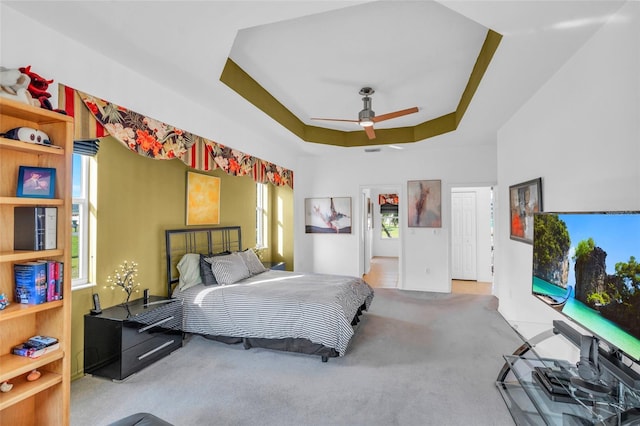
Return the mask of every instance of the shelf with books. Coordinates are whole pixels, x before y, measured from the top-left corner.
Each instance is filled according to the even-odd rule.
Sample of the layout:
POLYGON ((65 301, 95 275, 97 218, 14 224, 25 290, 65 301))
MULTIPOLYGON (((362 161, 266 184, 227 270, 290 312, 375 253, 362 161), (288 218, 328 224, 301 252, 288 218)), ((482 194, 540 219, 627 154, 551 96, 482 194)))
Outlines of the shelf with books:
MULTIPOLYGON (((29 127, 46 133, 51 141, 51 146, 34 144, 0 137, 0 229, 4 230, 0 243, 0 292, 8 297, 10 304, 0 312, 0 383, 7 381, 15 385, 8 393, 0 393, 0 424, 69 424, 70 358, 71 301, 70 297, 38 304, 21 304, 16 300, 14 264, 45 260, 71 265, 71 235, 72 187, 71 176, 73 144, 73 118, 56 112, 32 106, 0 97, 0 134, 19 127, 29 127), (15 217, 16 207, 55 207, 57 215, 53 229, 57 235, 47 240, 54 243, 46 247, 57 247, 47 250, 14 250, 15 217), (22 196, 20 171, 22 166, 55 169, 51 182, 54 190, 44 198, 22 196), (36 335, 54 336, 60 340, 60 348, 35 359, 11 354, 13 347, 36 335), (38 380, 27 382, 26 377, 35 368, 43 374, 38 380), (24 410, 37 405, 38 410, 24 410)), ((62 280, 61 294, 71 296, 71 278, 62 280)))
POLYGON ((0 323, 20 317, 34 314, 40 312, 62 307, 63 303, 63 300, 58 300, 35 305, 29 304, 12 303, 3 310, 0 310, 0 323))
POLYGON ((62 256, 65 250, 62 249, 56 249, 52 250, 40 250, 36 251, 20 250, 16 250, 0 251, 0 262, 9 262, 26 261, 38 258, 46 258, 62 256))
POLYGON ((36 206, 34 205, 43 206, 59 206, 64 204, 64 199, 39 199, 35 198, 15 197, 0 197, 0 205, 21 206, 36 206))

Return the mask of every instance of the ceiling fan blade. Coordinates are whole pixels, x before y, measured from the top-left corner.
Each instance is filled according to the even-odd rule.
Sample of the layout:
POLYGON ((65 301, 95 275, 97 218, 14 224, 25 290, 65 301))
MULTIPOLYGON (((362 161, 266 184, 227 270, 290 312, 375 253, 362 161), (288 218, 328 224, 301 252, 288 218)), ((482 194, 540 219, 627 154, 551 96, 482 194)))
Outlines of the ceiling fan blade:
POLYGON ((311 120, 317 120, 330 121, 349 122, 353 122, 357 123, 360 121, 358 120, 341 119, 325 118, 311 118, 311 120))
POLYGON ((373 117, 372 120, 374 122, 378 122, 391 119, 418 112, 420 110, 416 107, 406 109, 397 111, 373 117))
POLYGON ((375 139, 376 137, 373 127, 374 126, 367 126, 363 128, 366 134, 370 140, 375 139))

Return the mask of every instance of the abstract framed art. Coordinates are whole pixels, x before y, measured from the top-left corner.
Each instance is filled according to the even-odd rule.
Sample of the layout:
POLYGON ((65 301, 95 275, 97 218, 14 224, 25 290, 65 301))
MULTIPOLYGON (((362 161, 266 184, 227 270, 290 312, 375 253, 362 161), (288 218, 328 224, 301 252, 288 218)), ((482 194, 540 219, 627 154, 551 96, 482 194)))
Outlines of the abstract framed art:
POLYGON ((408 227, 440 228, 442 224, 441 187, 441 180, 415 180, 413 181, 408 181, 407 189, 408 211, 408 227))
POLYGON ((186 221, 186 225, 199 225, 212 224, 216 225, 220 223, 220 178, 200 173, 187 172, 186 221))
POLYGON ((534 213, 542 211, 542 178, 538 178, 515 185, 509 186, 510 212, 510 238, 512 239, 531 244, 533 243, 533 221, 534 213))
POLYGON ((305 198, 305 233, 318 233, 347 234, 351 233, 351 197, 328 197, 324 198, 305 198))

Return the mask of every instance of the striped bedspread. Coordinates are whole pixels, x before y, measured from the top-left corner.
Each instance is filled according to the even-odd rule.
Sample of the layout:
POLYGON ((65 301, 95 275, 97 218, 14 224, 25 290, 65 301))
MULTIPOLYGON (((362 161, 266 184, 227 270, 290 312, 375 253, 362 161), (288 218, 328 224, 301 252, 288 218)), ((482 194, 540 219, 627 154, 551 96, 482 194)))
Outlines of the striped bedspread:
POLYGON ((184 332, 220 336, 280 339, 285 338, 304 338, 334 349, 343 356, 354 333, 351 321, 363 303, 368 310, 374 294, 372 288, 362 280, 356 277, 318 274, 304 274, 286 271, 269 270, 235 284, 220 286, 197 285, 181 292, 175 292, 173 296, 184 300, 184 332))

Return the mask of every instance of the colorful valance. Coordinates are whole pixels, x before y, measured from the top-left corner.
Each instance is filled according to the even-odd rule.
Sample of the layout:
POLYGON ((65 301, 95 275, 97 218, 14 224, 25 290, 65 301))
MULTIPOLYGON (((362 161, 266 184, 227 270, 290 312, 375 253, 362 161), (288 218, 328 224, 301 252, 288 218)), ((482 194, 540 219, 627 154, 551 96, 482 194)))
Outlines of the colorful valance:
POLYGON ((76 91, 72 88, 59 84, 59 108, 64 110, 70 116, 74 117, 74 140, 84 140, 97 139, 108 135, 104 128, 95 118, 89 109, 87 109, 84 103, 76 91))
POLYGON ((60 91, 60 103, 67 113, 75 118, 76 132, 76 139, 84 139, 99 137, 109 134, 131 150, 141 155, 158 160, 178 158, 192 168, 205 171, 220 169, 231 175, 238 176, 251 175, 256 182, 293 187, 293 171, 284 168, 199 136, 119 106, 65 86, 60 91))

